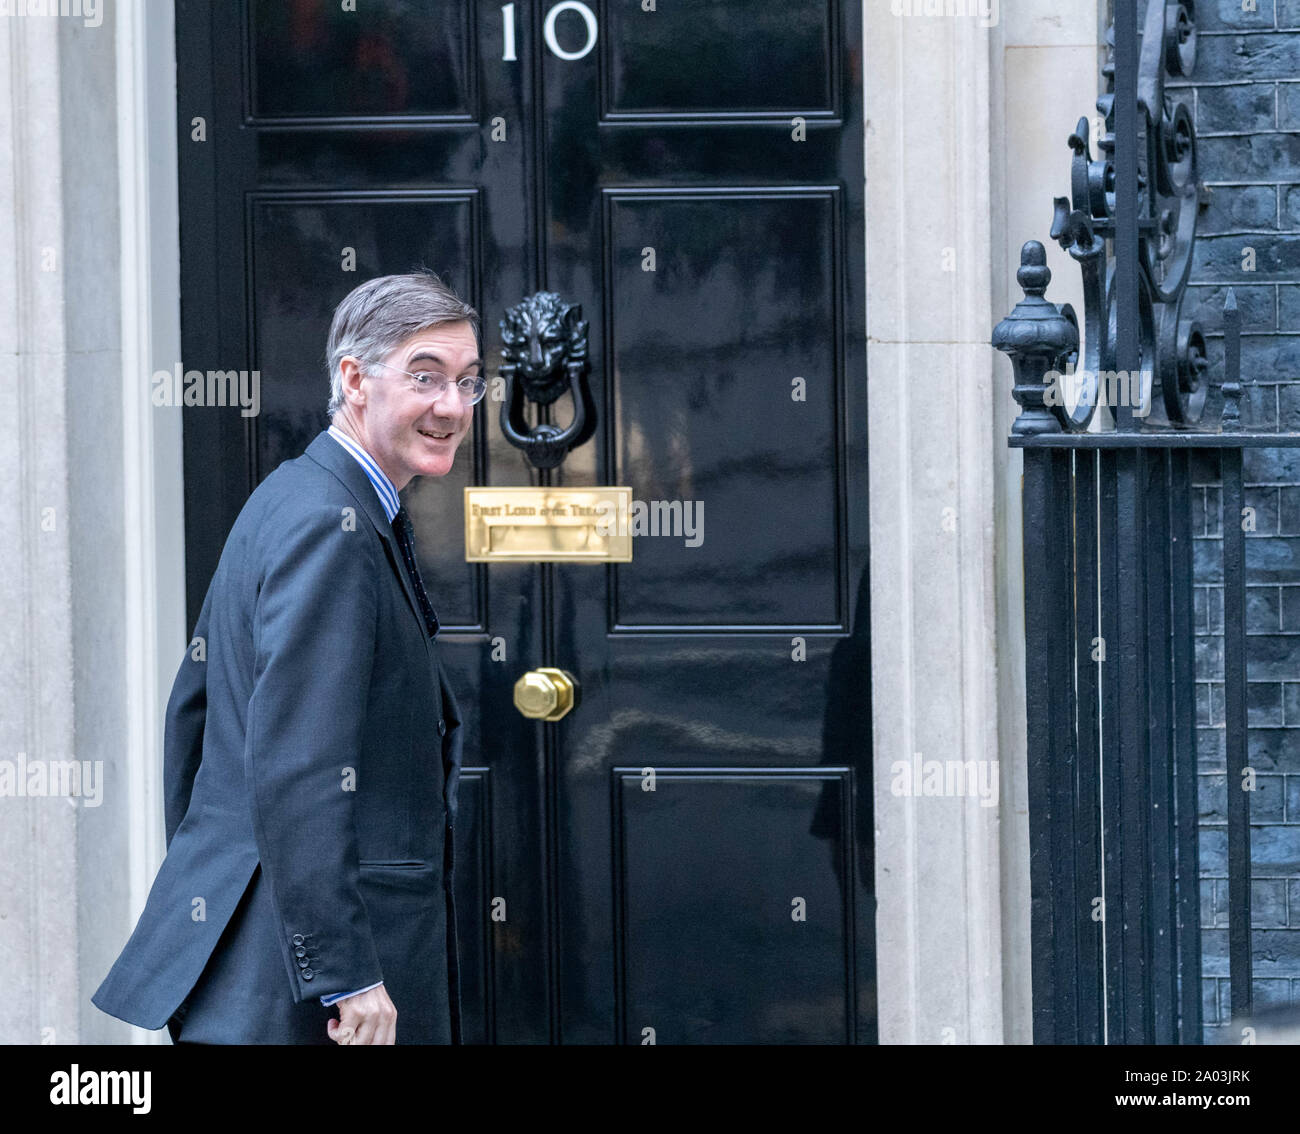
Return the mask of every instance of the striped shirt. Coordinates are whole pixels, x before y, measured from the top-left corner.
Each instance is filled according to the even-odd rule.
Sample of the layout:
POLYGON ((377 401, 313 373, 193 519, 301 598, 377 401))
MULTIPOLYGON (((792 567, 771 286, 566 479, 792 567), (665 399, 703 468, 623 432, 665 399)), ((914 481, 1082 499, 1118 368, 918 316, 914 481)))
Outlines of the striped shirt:
POLYGON ((400 504, 398 493, 393 484, 370 454, 357 442, 331 424, 327 430, 360 464, 374 487, 390 524, 399 510, 400 504))

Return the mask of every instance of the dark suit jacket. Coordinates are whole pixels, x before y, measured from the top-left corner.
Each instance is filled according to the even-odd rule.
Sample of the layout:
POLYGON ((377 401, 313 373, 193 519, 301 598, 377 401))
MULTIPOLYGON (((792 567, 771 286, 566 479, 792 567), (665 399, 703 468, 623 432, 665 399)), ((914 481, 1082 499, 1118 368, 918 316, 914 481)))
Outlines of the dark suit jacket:
POLYGON ((452 841, 461 758, 460 713, 377 494, 356 460, 323 431, 300 457, 281 464, 250 496, 229 534, 194 631, 207 650, 187 649, 167 705, 164 753, 166 854, 134 933, 91 1001, 105 1012, 146 1028, 169 1026, 174 1037, 208 1043, 329 1043, 321 995, 356 990, 381 979, 397 1010, 397 1043, 460 1043, 452 841))

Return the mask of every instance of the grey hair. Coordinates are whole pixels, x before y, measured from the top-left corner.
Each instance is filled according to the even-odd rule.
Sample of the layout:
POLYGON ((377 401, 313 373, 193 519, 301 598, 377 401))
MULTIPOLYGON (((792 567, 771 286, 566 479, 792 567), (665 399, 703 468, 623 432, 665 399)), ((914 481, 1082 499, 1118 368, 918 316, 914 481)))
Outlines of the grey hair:
POLYGON ((413 335, 436 325, 454 322, 469 322, 479 342, 479 318, 475 309, 466 303, 434 271, 421 271, 377 277, 360 284, 341 301, 334 312, 327 343, 326 359, 330 380, 330 395, 327 412, 331 419, 344 403, 340 361, 350 354, 366 363, 380 361, 413 335))

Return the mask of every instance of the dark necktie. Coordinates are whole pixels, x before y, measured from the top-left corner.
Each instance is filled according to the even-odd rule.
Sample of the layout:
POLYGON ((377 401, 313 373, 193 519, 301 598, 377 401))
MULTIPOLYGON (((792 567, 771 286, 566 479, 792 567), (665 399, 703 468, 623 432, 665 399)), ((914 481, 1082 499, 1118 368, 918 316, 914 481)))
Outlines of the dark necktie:
POLYGON ((435 638, 439 631, 440 625, 424 588, 414 553, 413 540, 413 527, 407 510, 402 504, 394 518, 392 524, 397 543, 411 580, 425 621, 429 636, 435 638))

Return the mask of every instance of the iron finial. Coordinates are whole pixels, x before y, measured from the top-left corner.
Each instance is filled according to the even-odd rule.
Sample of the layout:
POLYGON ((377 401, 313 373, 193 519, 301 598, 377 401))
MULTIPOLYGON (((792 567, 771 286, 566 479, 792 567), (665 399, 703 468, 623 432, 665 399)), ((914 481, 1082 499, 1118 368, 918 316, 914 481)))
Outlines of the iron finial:
POLYGON ((1013 396, 1023 409, 1013 425, 1013 433, 1021 435, 1062 431, 1059 397, 1049 402, 1049 392, 1059 393, 1057 378, 1077 355, 1079 344, 1078 328, 1068 312, 1043 297, 1051 280, 1044 245, 1037 241, 1029 241, 1023 245, 1017 280, 1026 295, 994 330, 992 345, 1010 357, 1014 374, 1013 396))

